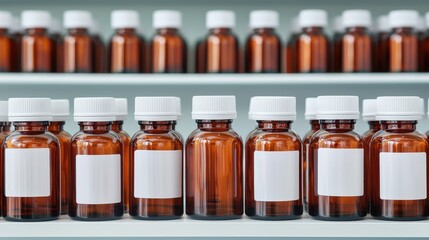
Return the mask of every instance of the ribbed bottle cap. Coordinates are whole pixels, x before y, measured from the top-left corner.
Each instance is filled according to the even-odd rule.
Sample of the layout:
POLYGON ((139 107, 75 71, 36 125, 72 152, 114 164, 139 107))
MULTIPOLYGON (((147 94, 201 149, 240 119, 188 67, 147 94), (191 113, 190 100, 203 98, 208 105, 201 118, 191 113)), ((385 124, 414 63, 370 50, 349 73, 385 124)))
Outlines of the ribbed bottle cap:
POLYGON ((52 121, 65 121, 69 119, 70 113, 69 100, 65 99, 54 99, 56 100, 51 100, 52 114, 52 121))
POLYGON ((386 120, 386 121, 390 120, 394 121, 399 120, 420 120, 424 114, 423 106, 422 101, 419 97, 415 96, 388 96, 384 97, 377 97, 377 103, 376 120, 386 120))
POLYGON ((111 12, 111 26, 113 29, 128 28, 135 28, 135 29, 139 28, 140 24, 140 19, 139 14, 137 11, 131 10, 116 10, 111 12))
POLYGON ((268 10, 256 10, 250 12, 250 19, 249 24, 250 28, 254 29, 257 28, 277 28, 279 24, 279 17, 277 12, 276 11, 268 10))
POLYGON ((391 28, 406 27, 410 27, 415 28, 418 23, 418 19, 419 17, 418 12, 414 10, 395 10, 389 12, 389 24, 391 28))
POLYGON ((376 119, 377 101, 376 99, 365 99, 364 101, 363 99, 362 110, 362 117, 364 121, 375 121, 376 119))
POLYGON ((164 28, 180 28, 182 25, 182 17, 181 12, 173 10, 158 10, 153 13, 153 26, 155 29, 164 28))
POLYGON ((203 120, 221 120, 236 119, 237 115, 236 108, 236 103, 235 96, 194 96, 192 100, 192 119, 203 120))
POLYGON ((115 109, 115 99, 111 97, 89 97, 85 98, 74 98, 74 121, 79 122, 107 122, 116 120, 115 114, 116 116, 115 109))
POLYGON ((317 116, 317 98, 306 98, 305 103, 305 119, 308 120, 315 120, 317 119, 316 114, 317 116))
POLYGON ((8 101, 0 101, 0 122, 7 122, 8 120, 8 101))
POLYGON ((213 11, 208 11, 206 15, 206 26, 208 29, 219 28, 234 28, 235 26, 235 14, 233 11, 225 10, 211 10, 213 11))
POLYGON ((333 21, 333 26, 334 32, 339 33, 340 33, 344 32, 344 28, 345 28, 343 24, 342 16, 336 16, 333 21))
POLYGON ((8 103, 8 117, 10 122, 25 122, 50 121, 52 120, 51 103, 51 99, 47 98, 9 98, 8 103))
POLYGON ((252 97, 250 103, 249 115, 249 119, 256 120, 283 120, 292 121, 296 120, 296 97, 268 96, 258 96, 256 97, 252 97))
POLYGON ((140 121, 176 121, 180 113, 180 98, 176 97, 135 97, 135 120, 140 121))
POLYGON ((308 27, 326 27, 327 25, 327 14, 325 10, 315 9, 307 9, 305 10, 301 10, 299 14, 299 24, 301 28, 308 27))
POLYGON ((371 15, 370 11, 361 9, 352 9, 354 10, 349 10, 343 11, 342 16, 342 23, 345 28, 352 27, 363 27, 370 28, 372 24, 371 15))
POLYGON ((48 11, 30 10, 26 10, 21 13, 21 24, 24 29, 33 28, 44 28, 49 29, 49 28, 51 24, 51 15, 48 11))
POLYGON ((116 121, 124 121, 128 116, 128 102, 126 98, 115 98, 115 107, 116 117, 116 121))
POLYGON ((382 15, 377 18, 377 31, 380 32, 390 32, 391 28, 389 24, 389 19, 388 15, 382 15))
POLYGON ((324 120, 350 120, 359 119, 359 98, 356 96, 318 96, 317 99, 317 119, 324 120))
POLYGON ((65 11, 63 15, 63 24, 64 28, 68 29, 75 28, 85 28, 89 29, 91 27, 92 23, 92 17, 91 12, 87 11, 79 10, 68 10, 70 11, 65 11))
POLYGON ((1 28, 9 29, 11 27, 12 23, 12 21, 13 17, 11 13, 6 11, 0 11, 0 28, 1 28))

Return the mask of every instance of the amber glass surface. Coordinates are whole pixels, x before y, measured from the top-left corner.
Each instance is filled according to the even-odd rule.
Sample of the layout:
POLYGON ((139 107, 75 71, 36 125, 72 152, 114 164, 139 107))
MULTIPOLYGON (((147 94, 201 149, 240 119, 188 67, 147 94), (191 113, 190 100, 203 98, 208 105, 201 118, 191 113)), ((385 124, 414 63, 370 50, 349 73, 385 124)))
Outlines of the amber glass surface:
POLYGON ((298 36, 297 45, 297 72, 302 73, 308 73, 329 72, 329 40, 321 27, 309 27, 302 29, 302 33, 298 36))
POLYGON ((150 51, 151 53, 151 72, 156 73, 187 73, 187 48, 186 43, 180 33, 178 29, 172 28, 163 28, 161 29, 157 29, 155 36, 152 38, 150 51))
POLYGON ((293 73, 297 72, 297 41, 299 34, 297 33, 293 33, 290 37, 283 52, 283 64, 282 62, 283 68, 283 72, 289 73, 293 73))
POLYGON ((124 195, 123 193, 124 201, 124 211, 128 213, 129 205, 129 197, 130 181, 129 183, 130 177, 130 137, 123 129, 123 121, 114 121, 112 124, 112 131, 116 132, 118 134, 122 141, 123 145, 123 155, 122 153, 123 159, 123 185, 124 195))
MULTIPOLYGON (((303 214, 302 197, 301 192, 299 199, 294 201, 275 201, 271 202, 265 201, 255 201, 254 192, 254 151, 299 151, 301 157, 301 141, 298 135, 290 129, 291 125, 291 121, 258 121, 258 128, 251 132, 246 143, 246 153, 245 196, 245 212, 247 216, 257 219, 271 220, 294 219, 298 218, 303 214)), ((301 180, 299 184, 300 185, 299 189, 301 189, 301 180)), ((285 185, 290 183, 284 182, 285 185)))
POLYGON ((12 54, 14 54, 13 51, 13 41, 10 36, 8 32, 8 29, 0 28, 0 72, 11 72, 13 69, 12 54))
POLYGON ((22 44, 22 40, 23 34, 20 32, 16 32, 12 34, 11 34, 13 46, 12 51, 13 52, 12 56, 12 60, 13 66, 12 68, 14 72, 20 72, 21 70, 21 66, 22 50, 21 52, 22 44))
POLYGON ((302 191, 304 210, 307 211, 308 209, 308 180, 309 176, 308 169, 308 151, 310 143, 310 141, 312 137, 320 128, 320 124, 318 120, 310 120, 311 130, 306 133, 302 141, 303 142, 302 157, 302 191))
POLYGON ((371 72, 372 68, 372 40, 367 28, 361 27, 350 27, 352 28, 347 28, 345 34, 341 37, 340 44, 340 61, 341 66, 339 70, 342 72, 371 72))
POLYGON ((429 33, 426 33, 423 40, 422 39, 421 48, 423 49, 419 50, 423 52, 423 58, 422 56, 423 62, 422 71, 427 72, 429 72, 429 33))
POLYGON ((93 46, 94 46, 92 38, 89 34, 87 29, 83 28, 77 28, 75 29, 68 29, 67 33, 64 37, 63 42, 63 55, 64 59, 62 61, 64 65, 64 72, 69 73, 75 73, 73 72, 82 73, 88 73, 93 72, 93 66, 94 68, 93 59, 93 46))
MULTIPOLYGON (((174 130, 175 121, 157 121, 153 122, 149 121, 139 121, 140 129, 133 137, 131 141, 131 157, 130 172, 134 173, 134 152, 137 150, 179 150, 183 151, 183 144, 179 133, 174 130)), ((152 219, 156 220, 167 219, 173 219, 180 218, 183 214, 183 197, 175 198, 153 199, 155 198, 134 198, 134 174, 131 173, 130 184, 131 182, 130 203, 130 215, 135 218, 140 219, 152 219)))
POLYGON ((195 60, 196 58, 195 67, 195 72, 198 73, 205 73, 206 71, 206 65, 205 58, 206 60, 205 52, 206 54, 205 45, 205 41, 203 40, 199 40, 196 45, 195 60))
MULTIPOLYGON (((312 217, 323 220, 357 220, 362 219, 367 215, 366 199, 365 188, 363 196, 349 196, 345 197, 333 196, 322 196, 317 194, 317 163, 318 159, 317 154, 319 148, 330 148, 353 149, 363 149, 363 140, 354 130, 355 120, 320 120, 321 128, 312 138, 309 148, 309 157, 308 161, 309 175, 308 208, 308 212, 312 217)), ((364 171, 365 167, 366 163, 364 163, 364 171)), ((364 173, 364 177, 368 174, 364 173)))
POLYGON ((61 121, 62 122, 50 122, 48 127, 48 131, 55 135, 58 138, 60 146, 60 187, 61 209, 61 214, 68 214, 68 201, 69 197, 68 195, 69 191, 70 165, 70 143, 71 135, 63 129, 65 122, 61 121))
POLYGON ((343 34, 344 33, 336 32, 335 32, 333 36, 332 44, 333 46, 333 71, 336 72, 341 72, 342 66, 342 46, 341 41, 343 34))
POLYGON ((282 53, 281 49, 281 42, 279 36, 275 32, 273 28, 259 28, 254 30, 247 39, 246 50, 246 73, 279 73, 281 70, 281 57, 282 53))
MULTIPOLYGON (((8 122, 0 122, 0 146, 2 146, 5 139, 10 133, 10 123, 8 122)), ((3 159, 3 154, 0 154, 0 172, 2 175, 0 178, 0 192, 3 192, 3 170, 2 165, 4 160, 3 159)), ((0 201, 0 209, 4 208, 3 207, 2 201, 0 201)), ((2 214, 1 209, 0 211, 0 217, 2 214)))
POLYGON ((416 34, 412 28, 394 28, 389 38, 389 72, 418 72, 418 51, 419 43, 418 38, 416 34))
POLYGON ((100 35, 96 34, 92 35, 93 47, 92 46, 93 55, 92 60, 93 58, 93 70, 97 73, 106 73, 107 71, 107 58, 108 56, 106 47, 100 35))
POLYGON ((377 35, 375 43, 374 52, 375 50, 375 59, 373 63, 374 69, 377 72, 388 72, 390 63, 389 60, 389 41, 390 33, 388 32, 379 32, 377 35))
MULTIPOLYGON (((45 148, 49 148, 50 158, 50 195, 47 197, 6 197, 3 190, 3 209, 2 210, 3 216, 6 220, 15 221, 44 221, 57 219, 60 214, 60 146, 57 138, 52 134, 47 131, 48 122, 14 122, 15 131, 6 138, 3 147, 3 158, 4 160, 4 149, 14 149, 45 148)), ((4 167, 5 162, 3 160, 2 164, 2 169, 6 169, 4 167)), ((3 189, 5 185, 3 181, 3 189)))
MULTIPOLYGON (((373 136, 372 141, 370 146, 371 150, 371 198, 371 215, 376 218, 388 220, 419 220, 426 219, 429 215, 428 198, 420 200, 384 200, 380 198, 380 160, 379 156, 381 152, 424 152, 428 155, 428 143, 426 135, 416 131, 416 127, 417 121, 381 121, 381 130, 373 136)), ((427 168, 426 172, 429 172, 429 164, 425 163, 427 168)), ((429 182, 427 182, 427 188, 429 193, 429 182)))
POLYGON ((227 28, 219 28, 215 29, 211 29, 208 35, 205 40, 204 46, 205 52, 205 69, 207 73, 237 73, 240 69, 239 65, 240 61, 239 52, 239 43, 237 37, 233 34, 231 29, 227 28))
MULTIPOLYGON (((111 131, 111 122, 79 122, 80 130, 71 139, 71 175, 69 207, 69 215, 73 220, 93 221, 112 220, 121 218, 124 211, 123 196, 121 197, 121 201, 118 203, 106 204, 78 204, 76 201, 76 155, 100 155, 119 154, 122 156, 122 142, 119 136, 115 132, 111 131)), ((123 166, 123 162, 121 156, 121 166, 123 166)), ((123 185, 122 176, 121 178, 121 186, 123 185)), ((122 186, 120 191, 123 192, 122 186)), ((121 170, 121 175, 123 171, 121 170)))
POLYGON ((117 29, 111 39, 109 50, 109 57, 110 61, 109 66, 109 71, 115 73, 139 73, 143 72, 144 62, 143 64, 144 54, 144 42, 142 38, 138 35, 136 29, 117 29))
POLYGON ((22 72, 54 72, 55 70, 54 66, 55 56, 55 46, 54 42, 49 35, 47 29, 39 28, 33 29, 26 29, 26 30, 21 42, 22 58, 21 68, 22 72))
POLYGON ((240 218, 243 213, 243 144, 240 137, 231 127, 232 120, 197 120, 198 128, 191 133, 186 143, 186 214, 193 218, 200 219, 231 219, 240 218))

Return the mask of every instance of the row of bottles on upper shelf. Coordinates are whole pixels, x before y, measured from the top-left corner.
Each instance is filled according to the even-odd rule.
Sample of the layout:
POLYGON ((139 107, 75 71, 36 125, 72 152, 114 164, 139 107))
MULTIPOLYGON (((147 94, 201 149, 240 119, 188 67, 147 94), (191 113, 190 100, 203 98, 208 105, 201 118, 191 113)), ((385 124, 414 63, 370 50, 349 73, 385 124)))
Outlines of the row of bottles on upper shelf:
MULTIPOLYGON (((272 73, 287 72, 291 73, 356 72, 429 72, 429 38, 426 33, 426 24, 415 10, 399 10, 391 11, 388 16, 381 16, 378 20, 377 32, 372 32, 372 21, 370 12, 366 10, 346 10, 335 22, 335 33, 332 41, 326 36, 327 14, 324 10, 309 9, 301 11, 293 22, 291 30, 292 34, 285 49, 276 30, 279 24, 278 12, 266 10, 251 11, 250 16, 250 26, 252 31, 247 40, 245 50, 241 50, 238 39, 233 32, 235 25, 235 14, 231 11, 218 10, 206 12, 206 25, 209 30, 207 36, 196 44, 195 59, 195 73, 272 73)), ((58 31, 53 34, 49 32, 52 23, 49 11, 22 11, 21 22, 24 32, 15 31, 9 32, 13 19, 9 12, 0 11, 0 72, 36 72, 99 73, 105 72, 118 73, 188 73, 188 57, 187 44, 180 32, 182 25, 182 17, 180 11, 164 10, 155 11, 153 15, 153 27, 157 30, 148 45, 139 32, 140 20, 138 12, 131 10, 116 10, 111 13, 111 25, 114 30, 107 49, 95 28, 92 14, 87 11, 66 11, 63 16, 64 36, 58 31)), ((425 21, 429 22, 428 13, 425 21)))
POLYGON ((182 136, 175 130, 176 122, 181 114, 179 97, 136 97, 135 102, 135 117, 141 129, 131 138, 122 129, 123 120, 127 117, 127 100, 110 98, 75 98, 74 103, 74 119, 81 129, 72 137, 62 129, 69 114, 68 100, 51 100, 47 98, 12 98, 7 102, 0 102, 2 153, 2 213, 5 220, 22 221, 56 220, 60 214, 68 214, 74 220, 111 220, 121 218, 126 210, 135 219, 172 219, 181 217, 186 209, 186 214, 195 219, 239 219, 243 213, 255 219, 279 220, 300 218, 305 208, 313 218, 329 220, 361 220, 370 212, 375 218, 391 220, 420 220, 429 217, 428 182, 428 137, 416 130, 417 121, 424 116, 424 99, 417 97, 379 97, 375 100, 364 100, 363 115, 371 129, 362 136, 354 131, 354 125, 359 116, 359 100, 357 96, 322 96, 306 99, 306 119, 310 120, 311 129, 302 140, 290 127, 296 118, 296 97, 253 97, 250 102, 249 118, 257 122, 257 126, 248 136, 244 147, 242 139, 230 126, 237 115, 234 96, 194 96, 192 102, 192 118, 196 120, 197 127, 184 143, 182 136), (13 123, 15 130, 11 133, 9 121, 13 123), (183 197, 183 179, 186 186, 183 197))

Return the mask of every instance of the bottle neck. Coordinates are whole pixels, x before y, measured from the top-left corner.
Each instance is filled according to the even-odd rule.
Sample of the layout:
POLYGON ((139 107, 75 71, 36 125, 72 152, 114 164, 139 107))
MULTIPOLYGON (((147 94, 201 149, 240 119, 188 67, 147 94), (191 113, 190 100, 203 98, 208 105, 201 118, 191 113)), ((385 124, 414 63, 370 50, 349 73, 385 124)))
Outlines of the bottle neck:
POLYGON ((137 32, 135 28, 117 28, 119 29, 115 29, 115 33, 118 34, 126 34, 133 35, 137 33, 135 32, 137 32))
POLYGON ((140 130, 149 133, 166 133, 171 131, 175 129, 176 121, 139 121, 138 123, 140 126, 140 130))
POLYGON ((259 120, 257 121, 258 125, 258 128, 264 131, 288 131, 291 129, 292 121, 271 121, 263 120, 259 120))
POLYGON ((46 35, 48 32, 47 28, 29 28, 25 30, 26 34, 33 35, 46 35))
POLYGON ((230 120, 196 120, 197 126, 198 129, 206 131, 227 131, 231 129, 232 122, 231 118, 230 120))
POLYGON ((19 132, 22 134, 41 134, 47 131, 47 129, 49 122, 47 121, 43 121, 39 122, 14 122, 13 124, 15 128, 15 131, 19 132))
POLYGON ((212 34, 230 34, 232 32, 231 28, 213 28, 208 31, 212 34))
POLYGON ((380 122, 378 121, 368 121, 368 123, 370 130, 377 131, 379 131, 381 128, 380 122))
POLYGON ((111 130, 112 122, 79 122, 80 130, 86 133, 97 134, 107 133, 111 130))
POLYGON ((50 122, 48 127, 48 131, 53 132, 59 132, 63 131, 63 130, 65 123, 64 121, 53 121, 55 122, 50 122))
POLYGON ((323 33, 323 29, 325 28, 321 27, 316 27, 312 26, 314 27, 306 27, 302 28, 302 32, 309 33, 315 33, 322 34, 323 33))
POLYGON ((111 126, 111 130, 116 131, 114 132, 119 132, 123 130, 123 123, 125 122, 121 121, 113 121, 111 126))
POLYGON ((346 29, 346 32, 351 33, 357 33, 366 34, 368 30, 366 27, 360 27, 355 26, 351 27, 347 27, 346 29))
POLYGON ((173 35, 174 34, 178 34, 179 30, 176 28, 160 28, 156 29, 156 32, 159 34, 169 34, 173 35))
POLYGON ((409 34, 414 34, 414 28, 410 27, 397 27, 392 29, 393 33, 409 34))
POLYGON ((254 28, 253 31, 254 33, 261 34, 274 34, 274 30, 275 32, 274 28, 254 28))
POLYGON ((78 35, 89 35, 89 32, 87 28, 69 28, 71 29, 67 29, 67 31, 69 34, 78 35))
POLYGON ((0 122, 1 131, 4 132, 10 132, 11 128, 11 122, 0 122))
POLYGON ((403 131, 408 132, 417 130, 416 129, 417 121, 382 121, 380 122, 381 126, 381 130, 382 129, 386 131, 403 131))
POLYGON ((354 128, 356 121, 357 120, 320 120, 320 128, 328 131, 332 130, 334 131, 345 132, 352 131, 354 128))
POLYGON ((310 120, 311 130, 314 131, 318 131, 320 128, 320 121, 318 120, 310 120))

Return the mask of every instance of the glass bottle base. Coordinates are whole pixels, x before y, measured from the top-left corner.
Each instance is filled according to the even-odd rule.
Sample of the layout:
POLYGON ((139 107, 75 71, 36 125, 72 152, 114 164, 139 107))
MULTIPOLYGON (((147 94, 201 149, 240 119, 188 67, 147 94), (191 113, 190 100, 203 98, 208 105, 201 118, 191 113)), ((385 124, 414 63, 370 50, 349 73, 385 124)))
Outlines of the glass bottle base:
POLYGON ((293 220, 301 218, 301 216, 268 216, 260 216, 254 215, 256 216, 247 216, 250 218, 256 220, 274 221, 291 220, 293 220))
POLYGON ((200 220, 231 220, 238 219, 242 218, 242 215, 238 215, 220 216, 210 216, 204 215, 206 216, 198 215, 188 215, 191 219, 200 220))
POLYGON ((374 219, 386 221, 419 221, 426 220, 429 218, 427 217, 422 216, 412 217, 393 217, 377 216, 373 216, 374 219))
POLYGON ((357 221, 362 220, 366 217, 365 216, 359 217, 361 216, 345 216, 337 217, 319 216, 311 216, 313 219, 325 221, 357 221))
POLYGON ((107 221, 118 220, 122 218, 122 216, 116 216, 112 217, 92 218, 74 217, 69 217, 73 220, 80 221, 107 221))
POLYGON ((134 216, 130 215, 131 217, 132 218, 138 220, 156 221, 161 220, 176 220, 182 218, 182 216, 134 216))
POLYGON ((17 218, 4 216, 3 218, 8 221, 17 222, 37 222, 50 221, 57 220, 58 218, 58 216, 53 217, 51 216, 47 217, 33 218, 17 218))

